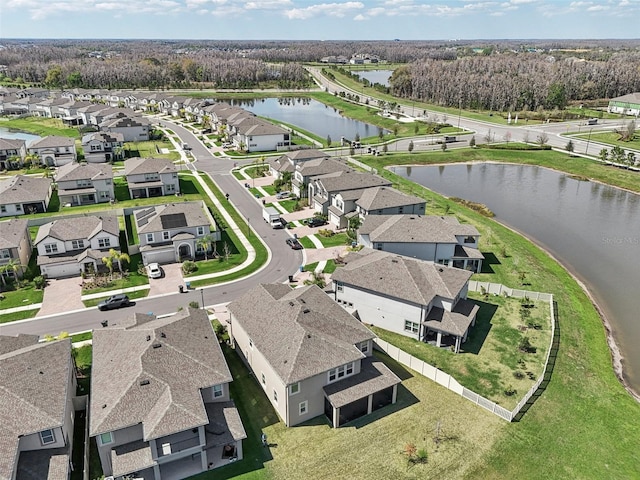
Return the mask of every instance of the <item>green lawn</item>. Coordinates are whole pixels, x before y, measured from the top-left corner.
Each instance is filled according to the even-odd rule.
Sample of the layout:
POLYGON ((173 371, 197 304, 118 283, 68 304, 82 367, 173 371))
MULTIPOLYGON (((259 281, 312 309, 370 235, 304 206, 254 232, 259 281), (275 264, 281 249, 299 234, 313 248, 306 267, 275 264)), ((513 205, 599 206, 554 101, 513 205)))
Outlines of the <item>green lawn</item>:
MULTIPOLYGON (((0 314, 2 309, 6 309, 11 308, 34 304, 38 304, 42 302, 44 291, 35 288, 31 282, 25 287, 14 290, 5 290, 3 286, 1 294, 4 298, 0 299, 0 314)), ((15 284, 8 284, 8 288, 15 288, 15 284)))
POLYGON ((171 160, 176 160, 180 159, 180 154, 175 150, 173 145, 169 141, 151 140, 152 141, 130 142, 125 143, 124 151, 125 153, 125 158, 141 157, 144 158, 150 157, 161 158, 165 158, 171 160), (168 149, 169 153, 160 153, 162 149, 168 149))
MULTIPOLYGON (((215 273, 227 270, 239 265, 246 259, 246 257, 236 253, 230 255, 228 260, 225 260, 223 256, 221 256, 215 259, 203 260, 198 260, 196 263, 198 267, 196 271, 186 276, 186 278, 194 276, 215 273)), ((219 255, 222 255, 222 250, 218 249, 219 255)))
MULTIPOLYGON (((640 134, 636 133, 632 141, 620 141, 620 135, 614 132, 599 132, 590 134, 587 132, 578 134, 574 134, 575 137, 579 137, 583 140, 587 140, 590 138, 591 142, 599 142, 605 144, 614 146, 618 145, 624 148, 636 149, 636 150, 640 149, 640 134)), ((593 155, 596 151, 591 152, 593 155)), ((597 148, 595 144, 593 146, 597 148)))
POLYGON ((56 119, 37 117, 26 117, 24 118, 14 119, 0 118, 0 126, 23 131, 41 136, 49 136, 53 135, 70 137, 80 139, 80 134, 77 128, 65 126, 61 119, 56 119))
POLYGON ((295 208, 298 202, 296 199, 289 199, 285 200, 282 200, 278 201, 279 205, 282 207, 290 213, 295 211, 295 208))
MULTIPOLYGON (((124 288, 128 288, 148 284, 148 280, 147 276, 138 272, 138 268, 142 261, 141 254, 130 255, 130 263, 128 269, 128 275, 124 278, 111 280, 108 285, 93 288, 83 287, 82 295, 104 292, 124 288)), ((118 272, 117 267, 114 267, 114 273, 118 272)))
POLYGON ((139 243, 139 238, 138 238, 136 225, 132 215, 126 215, 124 216, 126 232, 128 240, 128 245, 135 245, 139 243))
POLYGON ((13 313, 1 314, 2 310, 0 310, 0 324, 13 322, 14 321, 22 320, 30 318, 34 318, 37 314, 39 310, 38 308, 35 309, 15 312, 13 313))
POLYGON ((344 233, 339 233, 329 237, 324 237, 321 235, 317 234, 315 238, 319 239, 323 246, 327 248, 336 246, 349 245, 351 244, 351 239, 344 233))
POLYGON ((298 239, 300 244, 306 249, 314 249, 316 248, 314 243, 307 237, 303 237, 298 239))
MULTIPOLYGON (((325 273, 330 274, 334 272, 336 268, 336 264, 334 260, 331 259, 327 260, 327 261, 322 273, 325 273)), ((304 266, 304 271, 309 272, 314 272, 317 267, 319 262, 313 262, 315 263, 308 264, 304 266)))

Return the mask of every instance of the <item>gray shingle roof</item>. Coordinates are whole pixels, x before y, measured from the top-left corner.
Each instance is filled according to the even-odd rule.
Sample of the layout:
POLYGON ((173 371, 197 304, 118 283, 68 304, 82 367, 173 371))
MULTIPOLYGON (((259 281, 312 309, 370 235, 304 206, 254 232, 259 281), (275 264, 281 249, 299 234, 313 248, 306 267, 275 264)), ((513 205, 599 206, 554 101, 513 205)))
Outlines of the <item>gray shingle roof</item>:
POLYGON ((35 202, 43 202, 48 197, 52 182, 50 178, 42 178, 19 175, 13 176, 15 177, 0 181, 0 204, 11 204, 35 202))
POLYGON ((113 475, 117 477, 131 473, 136 471, 140 471, 157 464, 152 457, 151 448, 149 443, 141 440, 139 440, 116 446, 111 451, 111 460, 113 475))
POLYGON ((171 229, 172 230, 186 227, 209 226, 209 219, 205 214, 200 203, 196 202, 184 202, 186 203, 160 205, 146 209, 149 214, 140 214, 141 210, 137 210, 134 215, 136 222, 137 229, 139 233, 147 233, 163 231, 171 229), (176 227, 168 228, 163 225, 163 217, 182 213, 187 224, 182 227, 176 227))
POLYGON ((426 204, 425 200, 421 198, 407 195, 391 187, 376 187, 365 190, 356 203, 362 208, 367 211, 381 209, 419 204, 426 204))
POLYGON ((611 99, 611 101, 622 102, 626 102, 640 105, 640 92, 635 92, 633 93, 627 94, 622 96, 611 99))
POLYGON ((429 312, 425 321, 421 323, 434 330, 438 330, 445 333, 462 337, 466 333, 474 318, 476 317, 479 307, 475 302, 465 299, 460 299, 456 304, 451 312, 445 310, 439 307, 433 307, 429 312))
POLYGON ((458 244, 456 236, 478 236, 479 232, 474 226, 467 224, 460 224, 454 216, 445 217, 437 216, 403 215, 367 215, 358 231, 359 235, 369 235, 371 242, 414 243, 443 243, 458 244))
POLYGON ((310 160, 296 166, 297 170, 305 177, 312 177, 327 174, 352 170, 345 161, 330 158, 328 159, 318 159, 310 160))
POLYGON ((125 176, 138 174, 153 173, 163 173, 176 172, 178 171, 176 165, 170 160, 150 157, 148 158, 135 157, 125 161, 125 176))
POLYGON ((17 474, 16 480, 67 480, 69 473, 70 452, 68 447, 62 448, 25 451, 21 452, 19 458, 17 474))
POLYGON ((85 215, 87 216, 68 218, 61 218, 42 225, 39 229, 34 243, 37 244, 48 236, 55 238, 62 241, 67 241, 81 239, 87 240, 92 238, 102 231, 118 236, 119 234, 119 226, 117 217, 113 216, 101 216, 85 215))
POLYGON ((0 249, 6 249, 17 248, 19 245, 21 240, 24 238, 28 223, 28 221, 24 219, 11 219, 11 220, 0 223, 0 249))
POLYGON ((454 268, 444 267, 420 260, 366 248, 357 253, 351 253, 345 257, 346 264, 332 273, 332 280, 416 304, 426 306, 437 296, 448 299, 453 299, 461 292, 472 275, 470 271, 454 268))
POLYGON ((48 343, 38 343, 38 336, 0 337, 0 413, 0 479, 12 478, 18 449, 19 437, 62 426, 65 420, 67 398, 69 383, 72 365, 70 340, 66 339, 48 343))
POLYGON ((243 134, 247 136, 258 135, 270 135, 285 134, 289 132, 282 127, 269 123, 263 122, 258 124, 252 125, 245 129, 242 124, 238 128, 239 133, 243 134))
POLYGON ((317 149, 300 149, 298 150, 290 151, 284 154, 283 157, 295 161, 308 161, 313 159, 317 159, 321 160, 331 157, 326 153, 317 149))
POLYGON ((38 141, 31 143, 29 147, 31 149, 49 148, 62 147, 71 147, 75 146, 75 140, 69 137, 55 136, 47 136, 38 141))
POLYGON ((80 180, 87 179, 95 180, 108 179, 113 179, 113 171, 111 165, 107 164, 79 163, 70 163, 59 167, 56 176, 56 181, 59 182, 80 180))
POLYGON ((274 284, 260 284, 228 306, 235 322, 238 322, 251 338, 256 349, 260 351, 283 382, 287 385, 321 373, 341 365, 364 358, 363 354, 356 348, 354 344, 375 338, 374 334, 329 297, 315 285, 292 289, 288 285, 274 284))
POLYGON ((326 176, 320 177, 316 180, 321 183, 327 192, 338 192, 348 190, 361 189, 379 186, 391 186, 391 182, 379 176, 368 173, 362 173, 351 170, 348 170, 338 175, 332 176, 326 176))
POLYGON ((151 315, 135 314, 114 327, 94 330, 92 380, 90 406, 90 435, 94 436, 142 423, 144 441, 208 424, 207 414, 200 389, 229 382, 232 378, 206 312, 189 308, 175 316, 159 319, 151 315))
POLYGON ((233 401, 224 402, 208 403, 205 405, 210 424, 205 427, 206 441, 206 448, 222 445, 247 438, 247 436, 238 411, 233 401))
POLYGON ((124 134, 117 132, 94 132, 84 135, 82 138, 82 144, 85 145, 92 141, 97 141, 103 143, 107 143, 124 142, 124 134))
POLYGON ((26 144, 25 140, 19 139, 10 139, 0 138, 0 150, 19 150, 23 148, 26 144))

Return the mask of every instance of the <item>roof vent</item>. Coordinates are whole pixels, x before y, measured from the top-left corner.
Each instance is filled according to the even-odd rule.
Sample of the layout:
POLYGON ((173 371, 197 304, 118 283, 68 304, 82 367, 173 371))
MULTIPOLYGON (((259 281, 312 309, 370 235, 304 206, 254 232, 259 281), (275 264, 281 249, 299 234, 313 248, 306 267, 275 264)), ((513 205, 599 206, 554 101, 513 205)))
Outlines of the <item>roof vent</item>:
POLYGON ((294 302, 290 301, 289 304, 289 305, 293 307, 294 306, 295 306, 294 302))
POLYGON ((103 404, 102 407, 104 409, 108 406, 105 404, 103 404))
POLYGON ((139 382, 140 386, 150 385, 150 381, 148 379, 144 379, 139 382))
POLYGON ((162 347, 161 346, 163 345, 160 343, 156 343, 151 346, 155 349, 162 347))
POLYGON ((303 313, 306 314, 310 312, 311 311, 307 308, 305 308, 304 310, 303 308, 303 313))
POLYGON ((163 332, 161 332, 161 338, 166 338, 166 334, 163 332))
POLYGON ((398 261, 399 260, 395 259, 390 260, 393 262, 391 263, 398 263, 398 261))
POLYGON ((443 268, 439 268, 439 270, 438 268, 439 272, 443 272, 444 271, 443 268))
POLYGON ((151 336, 149 335, 146 336, 146 341, 150 341, 151 340, 151 336))
POLYGON ((311 334, 307 334, 307 338, 311 338, 311 334))
POLYGON ((305 304, 306 303, 304 299, 300 298, 302 299, 299 299, 300 303, 305 304))
POLYGON ((43 371, 39 371, 39 374, 42 375, 45 373, 43 371))

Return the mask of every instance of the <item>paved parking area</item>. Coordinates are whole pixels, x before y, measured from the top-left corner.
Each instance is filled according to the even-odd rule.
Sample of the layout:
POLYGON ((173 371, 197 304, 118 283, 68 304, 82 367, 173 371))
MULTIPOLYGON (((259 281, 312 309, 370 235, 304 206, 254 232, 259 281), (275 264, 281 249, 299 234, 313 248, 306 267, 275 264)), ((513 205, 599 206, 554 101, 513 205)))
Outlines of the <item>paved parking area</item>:
MULTIPOLYGON (((77 277, 58 279, 48 279, 44 292, 42 306, 37 315, 38 317, 70 311, 85 308, 81 300, 82 290, 82 277, 77 277)), ((50 332, 56 334, 60 332, 50 332)))
POLYGON ((161 265, 163 271, 163 275, 161 278, 153 279, 149 279, 150 290, 148 296, 162 295, 169 293, 178 293, 179 285, 183 285, 185 284, 182 276, 181 265, 180 263, 169 264, 161 265))

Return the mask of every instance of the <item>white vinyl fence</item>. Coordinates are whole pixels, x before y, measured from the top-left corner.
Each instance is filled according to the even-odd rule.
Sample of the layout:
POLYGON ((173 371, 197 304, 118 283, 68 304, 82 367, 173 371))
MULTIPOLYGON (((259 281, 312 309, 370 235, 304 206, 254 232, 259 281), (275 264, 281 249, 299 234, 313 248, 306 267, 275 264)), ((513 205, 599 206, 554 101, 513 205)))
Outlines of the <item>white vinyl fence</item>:
POLYGON ((544 369, 541 375, 512 411, 508 410, 461 385, 454 377, 421 360, 416 358, 383 340, 375 338, 375 346, 400 363, 484 408, 506 420, 511 422, 538 389, 545 378, 549 365, 549 361, 555 336, 556 321, 552 294, 513 289, 499 284, 485 282, 469 281, 469 290, 478 292, 483 290, 491 294, 512 296, 518 298, 528 297, 533 300, 540 300, 549 302, 551 318, 551 338, 545 359, 544 369))

